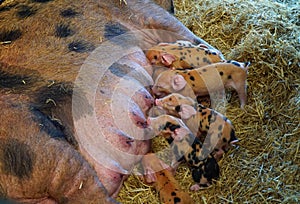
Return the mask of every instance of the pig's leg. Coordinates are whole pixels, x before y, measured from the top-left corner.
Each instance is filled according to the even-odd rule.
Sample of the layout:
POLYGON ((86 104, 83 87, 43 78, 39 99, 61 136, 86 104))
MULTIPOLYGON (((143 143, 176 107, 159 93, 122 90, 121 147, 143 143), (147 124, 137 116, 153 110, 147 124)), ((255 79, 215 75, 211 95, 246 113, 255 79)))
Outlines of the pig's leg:
POLYGON ((245 108, 244 107, 246 103, 247 98, 246 89, 246 81, 245 77, 240 76, 237 74, 236 73, 237 77, 235 76, 234 75, 234 79, 230 81, 225 84, 226 88, 233 88, 237 91, 239 99, 240 99, 241 107, 241 108, 245 108))

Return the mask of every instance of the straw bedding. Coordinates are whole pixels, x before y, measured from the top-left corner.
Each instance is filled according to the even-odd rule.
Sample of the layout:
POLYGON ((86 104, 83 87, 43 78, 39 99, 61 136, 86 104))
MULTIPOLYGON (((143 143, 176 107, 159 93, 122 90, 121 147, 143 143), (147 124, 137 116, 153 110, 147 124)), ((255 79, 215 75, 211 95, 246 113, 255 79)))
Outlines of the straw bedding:
MULTIPOLYGON (((196 34, 221 51, 227 59, 232 59, 243 62, 250 61, 251 65, 249 69, 248 84, 248 101, 244 110, 239 108, 239 101, 236 93, 228 92, 227 97, 229 102, 226 107, 225 115, 233 122, 237 135, 240 140, 239 145, 226 154, 220 162, 221 177, 215 184, 207 189, 192 193, 189 188, 193 183, 189 170, 185 164, 181 165, 177 171, 175 176, 184 190, 190 193, 195 203, 300 203, 300 156, 299 152, 300 140, 300 68, 300 4, 298 0, 257 0, 253 1, 235 0, 187 0, 181 1, 175 0, 176 16, 190 29, 196 34)), ((136 176, 132 175, 124 184, 118 198, 122 203, 151 204, 159 203, 158 194, 153 187, 145 184, 136 176)), ((154 142, 154 148, 158 149, 166 144, 158 137, 154 142)))
MULTIPOLYGON (((192 193, 189 188, 193 183, 190 173, 186 165, 182 164, 175 174, 183 189, 190 193, 196 203, 300 203, 300 156, 299 152, 300 140, 300 68, 300 1, 279 0, 275 1, 267 0, 246 1, 242 0, 217 0, 211 1, 205 0, 175 1, 176 15, 182 22, 196 34, 220 50, 224 55, 226 59, 233 59, 239 61, 250 61, 248 80, 248 99, 245 110, 240 109, 237 94, 228 92, 227 97, 229 102, 224 113, 233 123, 240 141, 238 146, 227 153, 220 162, 221 178, 212 186, 207 189, 192 193)), ((137 176, 130 176, 117 199, 123 203, 159 203, 158 194, 152 187, 142 183, 137 176)), ((154 141, 154 148, 164 145, 159 138, 154 141)))

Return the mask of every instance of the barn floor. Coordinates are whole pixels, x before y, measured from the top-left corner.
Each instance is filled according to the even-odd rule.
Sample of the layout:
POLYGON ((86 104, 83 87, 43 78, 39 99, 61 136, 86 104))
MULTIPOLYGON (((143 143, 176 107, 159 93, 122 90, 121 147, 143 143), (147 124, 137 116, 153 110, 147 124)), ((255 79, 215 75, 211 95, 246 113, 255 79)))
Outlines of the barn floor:
MULTIPOLYGON (((189 188, 193 183, 190 174, 186 165, 181 165, 176 174, 176 178, 186 192, 189 192, 195 203, 300 203, 300 155, 299 151, 300 141, 300 35, 300 3, 296 0, 259 0, 255 1, 233 0, 189 0, 181 1, 177 0, 175 5, 177 17, 192 31, 222 52, 226 59, 232 59, 243 62, 250 61, 248 80, 248 99, 245 110, 240 109, 237 94, 228 92, 227 96, 229 101, 224 114, 232 121, 236 129, 237 135, 240 140, 239 145, 233 149, 220 161, 221 177, 214 185, 207 189, 192 193, 189 188)), ((138 177, 133 175, 125 183, 118 198, 122 203, 149 204, 159 203, 158 194, 153 187, 143 184, 138 177)), ((155 145, 160 145, 156 140, 155 145)))

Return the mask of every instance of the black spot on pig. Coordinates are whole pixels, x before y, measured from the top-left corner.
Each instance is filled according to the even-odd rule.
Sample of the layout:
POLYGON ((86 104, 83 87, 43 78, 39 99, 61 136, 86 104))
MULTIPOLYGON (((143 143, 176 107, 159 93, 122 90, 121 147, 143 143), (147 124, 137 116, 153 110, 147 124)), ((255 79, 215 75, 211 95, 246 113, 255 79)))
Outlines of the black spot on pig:
POLYGON ((6 173, 7 174, 18 177, 20 179, 29 178, 31 175, 33 170, 34 162, 34 158, 35 156, 29 145, 26 144, 19 141, 15 139, 9 139, 5 141, 1 141, 0 146, 0 158, 2 165, 2 171, 6 173))
POLYGON ((179 197, 175 197, 174 200, 174 204, 180 203, 181 201, 181 199, 179 197))
POLYGON ((77 13, 79 12, 77 12, 71 8, 67 8, 69 9, 62 10, 60 13, 61 16, 65 18, 69 18, 74 17, 79 14, 77 13))
POLYGON ((181 125, 176 125, 169 122, 166 122, 166 124, 164 128, 164 130, 167 130, 168 129, 172 131, 172 132, 181 127, 179 126, 181 125))
POLYGON ((108 23, 105 25, 104 36, 105 38, 109 40, 117 36, 124 34, 129 30, 123 26, 119 23, 108 23))
POLYGON ((69 42, 68 48, 71 52, 72 51, 79 53, 90 52, 94 50, 95 48, 96 47, 92 44, 88 42, 81 40, 76 40, 78 41, 74 41, 70 43, 69 42))
POLYGON ((181 106, 179 105, 178 104, 175 108, 176 113, 177 112, 180 112, 181 110, 181 106))
POLYGON ((0 88, 4 88, 13 89, 13 91, 21 91, 26 89, 32 86, 33 83, 38 80, 39 79, 37 79, 39 75, 37 71, 33 70, 27 70, 23 72, 25 73, 20 73, 21 71, 17 74, 11 73, 3 70, 3 68, 7 69, 8 67, 8 70, 22 70, 20 67, 10 66, 6 64, 0 62, 0 88))
POLYGON ((216 121, 217 117, 217 113, 214 111, 212 109, 210 115, 208 115, 208 123, 210 124, 216 121))
POLYGON ((62 103, 67 100, 71 98, 73 93, 73 84, 69 82, 61 83, 63 82, 59 83, 54 83, 53 85, 45 86, 39 89, 35 99, 36 104, 41 104, 40 108, 43 109, 51 108, 54 107, 60 103, 62 103))
POLYGON ((4 30, 5 31, 0 31, 0 42, 11 41, 13 41, 19 39, 22 35, 22 33, 20 29, 15 29, 13 30, 8 30, 10 31, 4 30))
POLYGON ((206 160, 204 170, 205 168, 204 172, 204 176, 210 183, 214 178, 215 180, 219 178, 219 172, 220 174, 219 166, 217 162, 213 156, 209 156, 206 160))
POLYGON ((199 183, 201 179, 203 174, 203 170, 202 170, 201 166, 197 168, 194 168, 196 167, 191 168, 191 172, 193 180, 198 183, 199 183))
POLYGON ((167 137, 166 139, 168 143, 169 144, 170 144, 175 140, 171 137, 167 137))
POLYGON ((42 113, 42 112, 35 108, 32 108, 31 111, 32 112, 34 116, 33 120, 37 122, 39 124, 40 130, 47 133, 51 138, 58 139, 66 139, 64 132, 63 134, 64 127, 56 121, 50 119, 49 116, 46 115, 42 113))
POLYGON ((164 172, 161 172, 160 175, 165 176, 166 176, 164 172))
POLYGON ((25 5, 22 5, 18 7, 17 10, 18 10, 17 12, 17 16, 21 19, 23 19, 33 15, 36 13, 36 10, 29 6, 25 5))
POLYGON ((55 29, 55 33, 56 37, 64 38, 70 36, 74 34, 74 31, 68 26, 70 25, 58 24, 55 29))
POLYGON ((73 114, 72 116, 76 119, 78 119, 87 114, 92 114, 93 108, 89 103, 86 97, 84 92, 79 88, 74 86, 74 84, 70 82, 61 82, 59 83, 55 83, 49 87, 49 85, 41 87, 34 96, 32 107, 36 108, 45 113, 45 112, 49 113, 54 110, 58 109, 63 106, 67 106, 68 108, 72 108, 72 102, 73 104, 73 109, 71 110, 73 114))
POLYGON ((128 65, 124 65, 117 63, 112 64, 109 68, 110 72, 119 77, 123 77, 132 71, 132 70, 128 65))
POLYGON ((204 56, 203 61, 204 63, 211 64, 211 62, 205 57, 204 56))
POLYGON ((219 125, 218 129, 220 132, 223 128, 223 125, 219 125))

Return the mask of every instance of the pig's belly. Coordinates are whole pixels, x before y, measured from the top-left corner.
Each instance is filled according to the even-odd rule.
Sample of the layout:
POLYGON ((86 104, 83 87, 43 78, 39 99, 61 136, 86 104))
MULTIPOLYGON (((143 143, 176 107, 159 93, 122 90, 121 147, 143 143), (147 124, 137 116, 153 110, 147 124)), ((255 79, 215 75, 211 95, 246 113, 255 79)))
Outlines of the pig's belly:
MULTIPOLYGON (((140 107, 142 105, 149 104, 148 91, 144 90, 145 97, 134 97, 144 86, 151 85, 152 81, 151 77, 144 69, 145 58, 144 54, 139 53, 137 60, 131 57, 117 61, 117 65, 111 66, 111 61, 107 65, 110 69, 105 69, 103 74, 92 74, 85 84, 88 90, 83 91, 88 99, 89 103, 82 106, 79 102, 73 102, 80 110, 79 116, 75 116, 75 128, 77 131, 77 138, 81 151, 89 162, 94 166, 99 178, 109 192, 109 194, 116 194, 124 179, 124 175, 129 174, 137 162, 141 161, 141 157, 149 151, 150 145, 150 141, 144 138, 144 128, 141 124, 146 124, 146 118, 140 107), (117 66, 118 72, 117 71, 112 67, 117 66), (124 87, 129 87, 124 91, 124 87)), ((96 68, 93 72, 93 65, 97 66, 96 62, 88 63, 89 69, 88 74, 97 72, 100 68, 96 68)))

